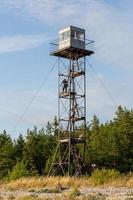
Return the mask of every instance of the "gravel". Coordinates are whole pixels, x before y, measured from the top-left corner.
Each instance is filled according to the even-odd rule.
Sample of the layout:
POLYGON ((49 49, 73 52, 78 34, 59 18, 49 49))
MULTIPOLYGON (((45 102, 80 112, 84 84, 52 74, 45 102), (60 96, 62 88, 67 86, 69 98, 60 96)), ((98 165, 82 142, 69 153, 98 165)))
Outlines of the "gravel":
MULTIPOLYGON (((90 195, 95 196, 104 196, 104 199, 111 200, 133 200, 133 188, 121 187, 85 187, 87 188, 83 188, 79 189, 81 194, 79 195, 82 196, 86 196, 90 195)), ((70 189, 68 189, 61 191, 58 193, 54 193, 54 189, 53 192, 49 192, 49 191, 53 191, 45 188, 39 189, 38 190, 33 188, 34 189, 26 190, 0 190, 0 199, 7 199, 12 196, 16 198, 20 197, 29 196, 37 197, 42 198, 46 197, 50 198, 62 196, 63 198, 63 195, 70 192, 70 189)))

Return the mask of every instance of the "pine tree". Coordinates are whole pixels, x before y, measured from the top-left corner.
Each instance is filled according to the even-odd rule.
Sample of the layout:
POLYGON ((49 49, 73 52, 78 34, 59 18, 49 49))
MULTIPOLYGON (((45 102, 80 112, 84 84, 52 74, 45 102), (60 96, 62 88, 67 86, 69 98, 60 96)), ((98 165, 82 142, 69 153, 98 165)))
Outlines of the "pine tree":
POLYGON ((9 171, 10 171, 15 164, 16 160, 15 159, 14 150, 13 143, 11 137, 7 134, 5 130, 4 129, 3 133, 0 133, 0 179, 5 177, 8 176, 9 171))

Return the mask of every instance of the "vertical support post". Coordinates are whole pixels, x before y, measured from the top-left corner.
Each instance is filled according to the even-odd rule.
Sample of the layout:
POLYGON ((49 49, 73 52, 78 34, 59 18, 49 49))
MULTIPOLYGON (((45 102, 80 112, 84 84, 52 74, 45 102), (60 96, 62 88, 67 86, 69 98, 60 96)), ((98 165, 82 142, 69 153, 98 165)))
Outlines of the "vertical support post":
POLYGON ((69 75, 67 76, 69 76, 68 80, 69 78, 69 114, 68 118, 69 122, 68 121, 69 125, 69 137, 68 141, 69 145, 69 155, 68 170, 68 176, 70 176, 70 171, 71 167, 70 169, 71 165, 70 167, 71 163, 71 135, 72 131, 71 116, 71 91, 72 89, 71 80, 72 82, 71 77, 71 69, 72 63, 71 54, 70 56, 70 60, 69 73, 68 71, 69 75))
MULTIPOLYGON (((86 57, 84 57, 84 118, 85 116, 84 121, 84 130, 85 138, 86 138, 87 135, 85 134, 87 134, 86 125, 86 57)), ((86 144, 86 139, 85 140, 84 147, 84 152, 83 157, 85 158, 86 144)))
POLYGON ((58 118, 59 126, 58 131, 58 135, 59 149, 59 161, 61 158, 61 150, 60 137, 61 139, 60 133, 61 135, 60 130, 60 96, 59 98, 60 90, 60 59, 58 56, 58 118))

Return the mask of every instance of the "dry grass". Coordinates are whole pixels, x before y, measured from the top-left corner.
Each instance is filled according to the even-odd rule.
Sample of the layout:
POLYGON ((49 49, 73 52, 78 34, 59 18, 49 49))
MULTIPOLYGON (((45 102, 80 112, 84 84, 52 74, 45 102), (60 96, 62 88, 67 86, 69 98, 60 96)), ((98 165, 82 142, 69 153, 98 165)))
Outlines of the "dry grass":
POLYGON ((66 195, 62 195, 60 198, 60 196, 56 197, 44 197, 42 198, 30 196, 16 197, 10 196, 6 198, 0 198, 0 200, 105 200, 107 199, 103 196, 98 194, 92 195, 82 196, 78 196, 72 197, 71 195, 67 194, 66 195))
POLYGON ((129 187, 127 188, 133 187, 133 174, 129 174, 131 175, 120 176, 120 177, 116 179, 111 181, 112 182, 106 182, 108 183, 104 184, 105 186, 120 187, 129 187))
POLYGON ((1 184, 0 187, 3 188, 1 187, 12 189, 21 189, 36 188, 53 187, 57 187, 58 183, 64 187, 65 188, 67 188, 75 186, 83 186, 83 187, 87 186, 92 185, 91 182, 90 178, 85 177, 83 178, 65 177, 43 177, 35 178, 37 177, 33 177, 29 178, 24 178, 14 181, 10 181, 10 182, 5 184, 1 184))
POLYGON ((70 188, 74 186, 77 187, 85 187, 101 185, 103 186, 122 187, 133 187, 133 174, 130 174, 126 176, 122 175, 117 178, 116 178, 106 181, 106 183, 101 184, 97 184, 93 179, 92 177, 83 177, 79 178, 69 177, 39 177, 23 178, 15 181, 11 181, 8 183, 4 183, 0 185, 0 188, 9 189, 24 189, 37 188, 35 189, 44 188, 49 188, 51 187, 56 188, 59 183, 64 188, 70 188))

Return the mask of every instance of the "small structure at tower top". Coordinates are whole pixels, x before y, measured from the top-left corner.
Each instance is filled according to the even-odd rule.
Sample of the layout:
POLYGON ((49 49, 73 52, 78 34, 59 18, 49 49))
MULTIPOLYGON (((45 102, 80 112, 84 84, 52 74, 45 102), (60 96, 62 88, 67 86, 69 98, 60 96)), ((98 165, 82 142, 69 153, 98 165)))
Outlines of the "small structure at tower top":
POLYGON ((93 48, 94 50, 93 44, 94 46, 94 41, 90 40, 87 40, 85 36, 85 30, 77 27, 71 26, 68 27, 63 29, 59 31, 59 36, 58 40, 54 41, 55 42, 50 43, 52 48, 50 54, 51 55, 59 57, 67 58, 69 59, 77 56, 79 58, 86 56, 89 56, 94 53, 93 48))

